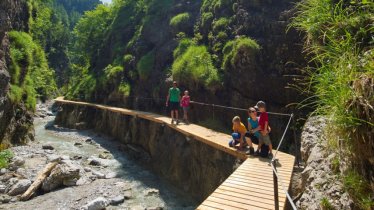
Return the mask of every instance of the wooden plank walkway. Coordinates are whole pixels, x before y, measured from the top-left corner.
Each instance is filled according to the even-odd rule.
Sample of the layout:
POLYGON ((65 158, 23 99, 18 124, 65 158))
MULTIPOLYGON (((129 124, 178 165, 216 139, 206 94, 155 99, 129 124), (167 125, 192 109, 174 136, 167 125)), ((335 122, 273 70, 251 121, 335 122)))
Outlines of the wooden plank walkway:
MULTIPOLYGON (((228 146, 228 141, 231 136, 227 134, 220 133, 204 127, 193 124, 186 125, 182 124, 177 126, 171 124, 171 119, 167 117, 157 114, 114 107, 103 105, 84 102, 64 100, 63 96, 54 100, 58 103, 63 103, 87 106, 99 109, 106 110, 137 117, 164 124, 186 135, 245 161, 243 162, 241 166, 220 185, 197 209, 202 210, 220 209, 223 210, 246 209, 274 209, 274 199, 273 176, 272 170, 270 164, 270 159, 247 156, 244 152, 237 150, 228 146)), ((294 156, 279 151, 277 155, 278 162, 277 169, 287 191, 290 184, 295 158, 294 156)), ((286 196, 283 191, 279 180, 279 204, 280 208, 284 208, 286 204, 286 196)))

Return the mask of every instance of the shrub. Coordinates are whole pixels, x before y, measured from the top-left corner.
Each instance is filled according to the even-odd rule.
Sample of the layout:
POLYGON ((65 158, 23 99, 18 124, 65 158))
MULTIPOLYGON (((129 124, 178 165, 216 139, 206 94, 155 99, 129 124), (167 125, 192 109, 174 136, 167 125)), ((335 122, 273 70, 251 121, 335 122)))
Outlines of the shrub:
POLYGON ((130 54, 126 54, 125 56, 124 54, 123 61, 125 64, 129 64, 134 60, 134 56, 133 56, 130 54))
POLYGON ((0 151, 0 168, 7 168, 10 161, 13 157, 13 153, 9 150, 2 150, 4 151, 0 151))
POLYGON ((222 51, 224 56, 223 61, 222 68, 227 70, 231 67, 235 68, 236 64, 243 56, 246 57, 251 57, 255 55, 260 49, 260 47, 257 43, 256 41, 246 37, 241 37, 237 39, 226 43, 222 51))
POLYGON ((201 18, 201 26, 204 28, 206 28, 210 26, 214 18, 213 13, 211 12, 204 12, 206 13, 202 13, 201 18))
POLYGON ((126 96, 129 96, 131 91, 131 87, 130 84, 123 82, 122 81, 118 88, 118 91, 126 96))
POLYGON ((229 26, 230 21, 229 19, 225 17, 222 17, 217 20, 213 21, 213 27, 212 27, 214 32, 224 31, 227 30, 228 24, 229 26))
POLYGON ((173 17, 170 21, 170 26, 171 26, 176 29, 180 30, 181 28, 187 24, 188 24, 190 17, 189 13, 181 13, 173 17))
POLYGON ((172 72, 173 78, 177 80, 182 82, 187 85, 191 88, 197 88, 198 86, 202 86, 212 90, 215 90, 220 84, 220 78, 217 69, 213 66, 212 62, 212 58, 205 46, 198 46, 195 44, 191 44, 186 47, 185 43, 181 43, 179 47, 175 50, 174 55, 177 55, 172 66, 172 72), (183 50, 179 48, 184 48, 183 50))
POLYGON ((155 59, 155 55, 154 51, 151 51, 149 52, 141 58, 137 64, 137 69, 139 76, 141 80, 147 80, 150 75, 152 70, 153 70, 155 59))

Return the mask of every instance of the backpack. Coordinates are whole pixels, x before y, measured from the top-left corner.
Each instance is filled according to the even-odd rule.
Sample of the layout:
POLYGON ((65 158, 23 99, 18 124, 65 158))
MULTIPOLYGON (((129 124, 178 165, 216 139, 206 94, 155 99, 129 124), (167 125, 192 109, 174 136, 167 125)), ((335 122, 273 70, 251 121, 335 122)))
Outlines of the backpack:
POLYGON ((269 151, 269 146, 265 144, 262 144, 260 154, 261 157, 268 157, 269 151))

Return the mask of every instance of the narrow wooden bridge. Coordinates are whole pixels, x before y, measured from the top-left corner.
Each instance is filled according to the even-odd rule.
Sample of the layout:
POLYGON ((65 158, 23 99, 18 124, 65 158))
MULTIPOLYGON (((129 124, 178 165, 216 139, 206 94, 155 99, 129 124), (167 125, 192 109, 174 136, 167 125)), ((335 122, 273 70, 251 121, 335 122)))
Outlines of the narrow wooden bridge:
MULTIPOLYGON (((103 105, 84 102, 64 100, 63 96, 54 100, 59 103, 82 105, 115 112, 145 119, 155 122, 162 123, 186 135, 236 157, 244 161, 239 168, 234 171, 201 205, 196 208, 202 210, 220 209, 223 210, 246 209, 254 210, 259 209, 275 209, 274 195, 273 172, 270 163, 270 159, 248 156, 244 153, 228 146, 228 140, 232 136, 217 132, 198 125, 192 124, 187 125, 181 124, 177 126, 171 124, 171 119, 167 117, 153 113, 131 110, 123 108, 114 107, 103 105)), ((279 151, 277 155, 278 162, 277 167, 278 173, 286 190, 288 190, 290 184, 295 158, 294 156, 284 153, 279 151)), ((279 207, 284 209, 286 205, 286 196, 279 182, 279 207)))

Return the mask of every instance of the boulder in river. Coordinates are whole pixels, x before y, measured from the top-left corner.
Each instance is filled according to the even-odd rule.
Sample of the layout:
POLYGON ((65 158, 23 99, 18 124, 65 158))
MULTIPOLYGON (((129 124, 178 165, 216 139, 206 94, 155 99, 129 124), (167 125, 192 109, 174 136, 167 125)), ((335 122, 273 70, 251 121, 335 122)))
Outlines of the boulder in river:
POLYGON ((14 196, 17 195, 24 193, 29 187, 31 185, 31 181, 27 179, 22 179, 20 180, 11 187, 8 193, 8 195, 14 196))
POLYGON ((109 205, 109 201, 106 199, 102 197, 100 197, 96 198, 97 199, 91 201, 84 206, 81 207, 81 210, 100 210, 104 209, 109 205))
POLYGON ((58 188, 64 185, 67 186, 71 186, 73 181, 77 182, 75 181, 80 178, 80 169, 75 165, 71 163, 63 163, 65 164, 60 164, 58 165, 52 170, 50 175, 43 181, 42 188, 45 192, 48 192, 58 188))
POLYGON ((21 166, 25 164, 25 160, 21 157, 17 156, 13 158, 11 162, 11 164, 17 166, 21 166))

